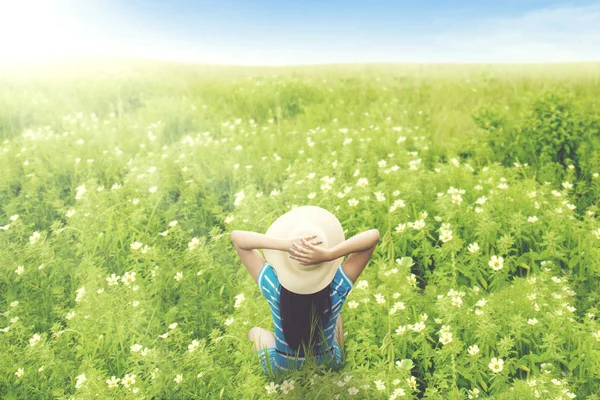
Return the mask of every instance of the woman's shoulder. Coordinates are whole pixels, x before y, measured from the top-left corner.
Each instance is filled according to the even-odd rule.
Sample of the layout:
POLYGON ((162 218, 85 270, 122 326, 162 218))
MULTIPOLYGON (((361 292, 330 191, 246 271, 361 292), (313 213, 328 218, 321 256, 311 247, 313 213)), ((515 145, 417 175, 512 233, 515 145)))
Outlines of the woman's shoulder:
POLYGON ((337 269, 333 279, 330 285, 332 289, 343 295, 349 293, 352 288, 353 284, 352 280, 348 276, 343 269, 342 263, 340 264, 337 269))
POLYGON ((260 271, 259 273, 258 280, 260 283, 262 279, 269 278, 273 281, 273 279, 278 280, 276 271, 272 265, 265 261, 262 266, 260 271))

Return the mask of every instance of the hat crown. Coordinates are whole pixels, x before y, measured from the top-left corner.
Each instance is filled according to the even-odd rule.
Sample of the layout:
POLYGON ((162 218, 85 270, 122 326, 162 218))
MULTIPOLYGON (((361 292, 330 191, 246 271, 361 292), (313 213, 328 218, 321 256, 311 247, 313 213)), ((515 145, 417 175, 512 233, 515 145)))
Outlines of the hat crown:
MULTIPOLYGON (((315 239, 322 243, 317 246, 329 249, 344 241, 344 232, 338 219, 329 211, 321 207, 308 205, 296 207, 276 219, 267 230, 266 234, 271 236, 292 239, 317 235, 315 239)), ((307 294, 314 293, 322 289, 332 281, 337 268, 343 257, 313 265, 303 265, 298 261, 289 257, 286 252, 270 249, 262 249, 267 260, 275 269, 279 278, 281 285, 292 292, 300 294, 307 294)))

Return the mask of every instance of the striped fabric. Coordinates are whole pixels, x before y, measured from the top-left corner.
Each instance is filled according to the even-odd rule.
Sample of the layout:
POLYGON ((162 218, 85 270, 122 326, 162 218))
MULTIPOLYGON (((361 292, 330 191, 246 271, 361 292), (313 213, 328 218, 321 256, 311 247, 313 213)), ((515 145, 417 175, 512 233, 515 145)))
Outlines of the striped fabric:
MULTIPOLYGON (((267 349, 274 367, 283 370, 287 369, 291 366, 299 367, 306 357, 299 357, 297 352, 289 347, 285 340, 283 333, 279 305, 281 287, 275 270, 269 263, 265 262, 262 267, 258 277, 258 284, 262 293, 266 299, 270 307, 274 324, 275 341, 276 347, 267 349)), ((340 351, 339 347, 334 345, 334 335, 337 318, 347 296, 352 289, 353 283, 344 271, 341 264, 340 264, 330 285, 330 292, 332 307, 332 312, 329 319, 324 327, 325 334, 327 337, 327 343, 332 355, 337 355, 340 351)), ((326 353, 315 357, 319 365, 329 354, 326 353)))

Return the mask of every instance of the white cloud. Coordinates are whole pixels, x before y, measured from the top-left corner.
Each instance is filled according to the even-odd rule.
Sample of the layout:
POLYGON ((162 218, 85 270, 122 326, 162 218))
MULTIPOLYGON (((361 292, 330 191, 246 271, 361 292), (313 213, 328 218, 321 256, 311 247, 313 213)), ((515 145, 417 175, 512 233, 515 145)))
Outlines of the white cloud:
POLYGON ((438 35, 435 39, 436 47, 443 50, 444 61, 499 62, 550 62, 573 61, 600 61, 600 5, 557 7, 536 10, 518 17, 482 20, 461 30, 455 30, 444 35, 438 35))

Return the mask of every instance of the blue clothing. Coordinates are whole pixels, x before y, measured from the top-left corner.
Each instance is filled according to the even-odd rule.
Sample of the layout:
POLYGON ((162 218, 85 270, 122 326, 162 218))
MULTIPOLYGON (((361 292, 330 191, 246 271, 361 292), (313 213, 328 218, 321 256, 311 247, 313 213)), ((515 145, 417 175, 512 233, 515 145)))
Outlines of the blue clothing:
MULTIPOLYGON (((266 365, 266 353, 268 353, 271 366, 274 371, 280 371, 300 367, 304 361, 306 357, 299 357, 298 352, 290 348, 285 340, 283 332, 279 307, 280 293, 280 283, 275 270, 269 263, 265 262, 258 276, 258 285, 270 307, 274 324, 275 342, 276 346, 271 348, 259 350, 258 354, 265 371, 269 372, 266 365)), ((327 347, 329 351, 314 356, 318 364, 328 359, 335 359, 338 365, 342 363, 341 350, 334 340, 335 329, 337 318, 347 296, 352 289, 353 283, 340 264, 330 285, 330 292, 332 308, 329 319, 323 327, 327 340, 327 347)))

